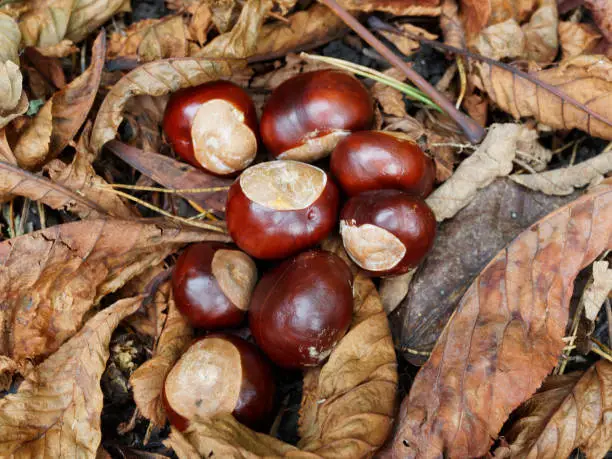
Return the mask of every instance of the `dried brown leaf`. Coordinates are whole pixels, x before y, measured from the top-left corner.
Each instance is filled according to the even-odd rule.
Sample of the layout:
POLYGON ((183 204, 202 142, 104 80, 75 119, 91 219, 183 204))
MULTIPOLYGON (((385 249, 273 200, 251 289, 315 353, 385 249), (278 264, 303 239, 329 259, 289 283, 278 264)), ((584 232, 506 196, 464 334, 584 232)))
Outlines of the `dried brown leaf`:
POLYGON ((187 321, 177 309, 171 291, 170 282, 166 282, 158 291, 155 296, 155 302, 165 303, 168 310, 167 317, 153 357, 138 368, 130 378, 136 405, 142 414, 154 424, 161 427, 165 426, 166 418, 162 401, 162 394, 163 386, 166 376, 191 340, 193 335, 192 330, 187 321))
MULTIPOLYGON (((484 2, 480 0, 460 0, 460 16, 463 23, 466 34, 468 43, 488 24, 492 13, 492 3, 494 2, 488 1, 484 2)), ((491 23, 497 23, 507 19, 507 17, 503 19, 494 21, 491 23)))
MULTIPOLYGON (((24 55, 34 68, 38 72, 56 88, 59 89, 63 89, 66 85, 66 80, 62 66, 61 61, 57 58, 46 56, 39 52, 37 48, 31 47, 27 47, 24 51, 24 55)), ((32 86, 32 81, 30 81, 30 86, 32 86)))
POLYGON ((561 21, 558 27, 559 39, 562 51, 562 55, 564 60, 584 54, 588 54, 593 50, 600 40, 602 36, 593 25, 586 23, 577 23, 566 21, 561 21))
POLYGON ((570 167, 555 169, 535 174, 515 174, 509 177, 516 182, 530 189, 541 191, 547 194, 554 195, 566 195, 571 193, 577 188, 583 187, 591 183, 595 184, 601 182, 606 174, 612 171, 612 150, 604 152, 595 157, 570 167))
POLYGON ((402 275, 388 278, 382 278, 380 282, 380 295, 383 306, 387 314, 390 314, 397 308, 407 295, 412 279, 416 271, 413 269, 402 275))
MULTIPOLYGON (((586 112, 527 80, 505 69, 484 63, 476 63, 476 67, 481 86, 485 89, 490 98, 503 110, 511 114, 516 118, 532 116, 541 122, 555 129, 567 129, 578 128, 592 135, 612 140, 612 126, 594 118, 586 112)), ((612 62, 601 56, 582 56, 562 63, 557 67, 536 72, 532 75, 569 95, 605 119, 612 120, 612 104, 608 103, 612 92, 612 62)))
POLYGON ((133 140, 136 146, 148 152, 158 152, 162 147, 162 136, 161 129, 164 113, 168 100, 168 96, 162 96, 156 97, 145 95, 131 98, 126 105, 124 111, 126 119, 134 133, 133 140))
POLYGON ((525 58, 529 60, 541 63, 545 63, 552 62, 557 55, 559 43, 557 30, 559 21, 556 0, 539 0, 539 4, 536 10, 531 16, 528 23, 521 26, 525 36, 525 58))
POLYGON ((115 137, 116 132, 123 118, 123 110, 127 102, 132 96, 145 95, 159 96, 171 93, 183 87, 194 86, 210 81, 230 77, 234 73, 245 67, 245 62, 240 60, 197 58, 176 58, 156 61, 142 65, 126 75, 114 85, 105 98, 98 112, 92 132, 91 147, 94 152, 99 153, 104 144, 115 137))
POLYGON ((17 24, 12 17, 0 11, 0 62, 13 61, 15 64, 19 64, 19 48, 21 40, 21 33, 17 24))
POLYGON ((14 149, 14 154, 20 166, 27 169, 32 169, 32 166, 38 164, 40 160, 48 156, 53 126, 53 115, 52 111, 53 107, 53 97, 40 109, 30 124, 21 135, 14 149))
POLYGON ((8 391, 12 383, 13 375, 19 371, 19 368, 16 362, 9 358, 5 356, 0 356, 0 391, 8 391))
MULTIPOLYGON (((410 56, 420 48, 420 41, 411 38, 407 35, 401 35, 385 31, 381 31, 381 34, 397 47, 405 56, 410 56)), ((408 23, 397 25, 398 29, 409 34, 422 37, 429 40, 435 40, 437 36, 420 27, 415 26, 408 23)), ((405 74, 399 72, 403 75, 405 74)))
POLYGON ((235 0, 204 0, 211 10, 212 20, 219 33, 225 33, 231 30, 238 18, 238 2, 235 0))
POLYGON ((608 183, 549 215, 525 231, 489 263, 467 291, 436 344, 428 361, 417 374, 409 395, 402 403, 399 426, 394 439, 394 452, 399 457, 479 457, 486 454, 502 425, 512 411, 533 393, 556 364, 565 344, 563 340, 568 317, 574 279, 580 270, 592 262, 602 251, 612 248, 612 183, 608 183))
POLYGON ((588 457, 604 457, 612 446, 612 427, 609 415, 612 410, 612 363, 603 360, 596 363, 583 373, 577 373, 550 377, 545 383, 541 391, 528 400, 519 410, 520 419, 513 424, 506 436, 509 445, 496 448, 495 457, 506 458, 526 458, 530 459, 554 457, 569 457, 574 449, 579 448, 588 457))
POLYGON ((112 332, 123 318, 136 310, 142 301, 141 297, 121 300, 100 312, 87 322, 81 331, 64 344, 58 351, 28 374, 16 393, 5 396, 0 402, 0 453, 4 457, 95 457, 101 439, 100 418, 103 402, 100 380, 109 356, 108 348, 112 332))
POLYGON ((591 10, 595 22, 600 30, 609 42, 612 42, 612 4, 607 0, 584 0, 585 6, 591 10))
POLYGON ((464 29, 459 16, 459 8, 456 0, 442 0, 440 20, 440 26, 444 39, 445 44, 459 48, 465 48, 466 39, 464 29))
MULTIPOLYGON (((379 104, 384 113, 401 118, 408 116, 406 109, 406 104, 402 92, 387 85, 379 82, 377 82, 372 87, 370 92, 375 101, 379 104)), ((394 68, 391 68, 383 72, 383 73, 402 82, 406 77, 402 72, 394 68)))
POLYGON ((610 264, 606 261, 597 261, 593 263, 593 282, 585 290, 583 294, 583 300, 585 311, 585 315, 588 320, 595 321, 600 310, 604 302, 612 290, 612 269, 608 268, 610 264))
POLYGON ((15 118, 26 112, 28 108, 28 99, 22 87, 23 78, 18 65, 11 60, 4 62, 0 62, 0 93, 2 96, 0 99, 0 128, 2 128, 15 118))
POLYGON ((207 33, 212 22, 212 13, 210 8, 204 1, 203 3, 198 4, 193 13, 192 18, 189 24, 189 31, 192 37, 196 39, 200 46, 204 44, 207 40, 207 33))
POLYGON ((440 0, 339 0, 339 3, 347 9, 364 12, 380 11, 390 13, 396 16, 438 16, 440 13, 440 0))
POLYGON ((4 306, 0 314, 1 331, 0 354, 8 356, 21 363, 26 359, 47 355, 57 349, 80 326, 83 315, 105 295, 114 291, 153 264, 157 263, 186 243, 204 240, 230 240, 221 233, 211 233, 193 228, 184 228, 168 222, 152 220, 106 220, 83 221, 59 225, 0 243, 0 282, 1 300, 4 306))
POLYGON ((510 18, 506 21, 494 24, 483 29, 471 45, 479 54, 493 59, 500 60, 506 58, 515 58, 523 56, 525 51, 526 41, 525 35, 514 18, 510 18))
POLYGON ((74 44, 71 40, 65 39, 54 45, 40 48, 36 48, 38 52, 47 57, 54 57, 59 58, 66 57, 80 50, 74 44))

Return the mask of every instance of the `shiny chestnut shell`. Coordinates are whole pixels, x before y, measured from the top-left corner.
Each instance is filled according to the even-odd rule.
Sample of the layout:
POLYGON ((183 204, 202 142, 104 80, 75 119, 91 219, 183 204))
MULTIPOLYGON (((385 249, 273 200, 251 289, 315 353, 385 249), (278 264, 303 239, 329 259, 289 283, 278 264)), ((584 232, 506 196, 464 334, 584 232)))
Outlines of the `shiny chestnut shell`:
POLYGON ((344 246, 348 254, 354 262, 368 273, 378 276, 385 276, 402 274, 419 264, 433 246, 436 233, 436 219, 430 208, 422 199, 397 190, 380 190, 361 193, 348 201, 341 211, 340 230, 344 246))
POLYGON ((334 227, 337 221, 339 195, 337 187, 328 175, 320 169, 307 164, 293 161, 271 161, 248 168, 230 187, 226 211, 226 219, 229 232, 236 244, 251 256, 262 259, 277 259, 284 258, 315 245, 322 241, 334 227))
POLYGON ((291 159, 310 162, 326 156, 340 139, 350 132, 369 128, 373 120, 373 101, 368 91, 360 81, 348 73, 336 70, 319 70, 298 75, 284 82, 275 88, 264 107, 260 124, 260 131, 263 142, 271 154, 282 159, 291 159))
POLYGON ((196 415, 204 417, 230 413, 240 422, 254 429, 259 430, 266 428, 269 423, 274 407, 276 386, 271 365, 259 349, 254 345, 236 336, 217 333, 196 339, 185 352, 166 377, 162 397, 166 414, 171 424, 181 431, 186 430, 190 422, 196 415))
POLYGON ((352 134, 340 141, 332 153, 330 165, 330 171, 346 194, 352 197, 362 192, 383 189, 398 189, 424 198, 430 194, 433 188, 435 176, 435 168, 433 162, 418 146, 415 142, 401 136, 381 131, 360 131, 352 134))
POLYGON ((187 319, 192 326, 209 330, 238 326, 243 320, 257 276, 255 264, 246 254, 227 244, 216 242, 203 242, 194 244, 186 248, 178 259, 173 272, 172 279, 173 293, 177 308, 187 319))
POLYGON ((173 93, 168 101, 163 120, 163 129, 175 152, 186 161, 199 168, 217 175, 233 175, 247 166, 254 158, 257 152, 258 138, 258 127, 256 109, 250 96, 240 87, 233 83, 221 80, 193 87, 183 88, 173 93), (195 121, 203 126, 217 122, 210 127, 212 133, 219 131, 222 142, 217 153, 218 157, 214 157, 209 161, 203 160, 207 148, 203 139, 201 149, 194 144, 198 140, 193 134, 195 121), (214 102, 208 111, 201 112, 203 104, 214 102), (195 151, 202 151, 202 157, 195 151), (233 150, 227 146, 232 146, 233 150))
POLYGON ((249 311, 249 322, 252 333, 259 347, 276 363, 280 366, 293 369, 319 365, 328 357, 334 347, 347 331, 351 322, 353 305, 352 286, 352 274, 347 264, 333 253, 315 250, 302 253, 282 263, 277 267, 264 275, 254 291, 249 311))

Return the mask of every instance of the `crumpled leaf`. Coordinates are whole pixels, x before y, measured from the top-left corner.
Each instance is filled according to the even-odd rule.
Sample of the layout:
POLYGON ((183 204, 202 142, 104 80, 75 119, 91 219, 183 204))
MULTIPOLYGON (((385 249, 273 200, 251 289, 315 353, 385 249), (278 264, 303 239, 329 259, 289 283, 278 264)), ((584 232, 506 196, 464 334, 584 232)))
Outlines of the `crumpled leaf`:
POLYGON ((552 195, 566 195, 571 193, 577 188, 583 187, 590 184, 596 184, 603 180, 603 177, 612 170, 612 148, 610 151, 604 152, 588 160, 582 162, 573 166, 557 169, 547 171, 536 174, 515 174, 510 176, 511 179, 524 186, 533 190, 537 190, 552 195))
POLYGON ((204 2, 196 5, 189 25, 189 32, 198 42, 201 47, 207 40, 207 33, 212 20, 212 13, 210 7, 204 2))
POLYGON ((75 135, 84 122, 93 104, 99 86, 105 58, 106 38, 105 33, 101 32, 94 43, 92 51, 92 63, 86 71, 54 95, 37 114, 31 126, 20 139, 14 150, 19 165, 27 169, 34 169, 38 168, 60 153, 67 144, 75 135), (51 129, 49 141, 45 141, 50 128, 51 129), (32 142, 33 137, 38 142, 32 142))
POLYGON ((396 16, 438 16, 440 13, 440 0, 339 0, 339 2, 345 9, 366 12, 380 11, 390 13, 396 16))
POLYGON ((440 26, 444 39, 445 44, 459 48, 465 48, 466 37, 459 15, 459 8, 456 0, 442 0, 440 20, 440 26))
POLYGON ((553 61, 557 55, 559 42, 557 29, 559 21, 556 0, 538 0, 538 7, 531 16, 528 23, 521 26, 525 36, 525 58, 532 61, 545 63, 553 61))
MULTIPOLYGON (((66 85, 66 78, 60 60, 56 58, 43 55, 35 47, 27 47, 24 51, 24 55, 27 60, 35 69, 39 73, 54 86, 58 89, 63 89, 66 85)), ((30 80, 30 86, 33 84, 30 80)))
POLYGON ((503 177, 477 193, 468 206, 458 212, 452 219, 442 222, 438 229, 436 243, 412 279, 408 293, 401 305, 390 317, 394 334, 405 359, 416 365, 423 365, 460 299, 472 281, 498 252, 530 225, 554 210, 576 198, 578 194, 562 197, 551 197, 524 188, 503 177))
MULTIPOLYGON (((406 56, 410 56, 420 48, 420 42, 405 35, 381 31, 381 34, 392 43, 406 56)), ((433 34, 422 28, 408 23, 398 24, 397 28, 402 31, 431 40, 437 39, 437 35, 433 34)))
POLYGON ((8 391, 12 383, 13 375, 18 372, 19 369, 17 364, 11 359, 5 356, 0 356, 0 391, 8 391))
POLYGON ((587 54, 592 51, 601 39, 601 35, 593 25, 586 23, 577 23, 566 21, 561 21, 558 27, 559 39, 562 51, 563 59, 569 59, 583 54, 587 54))
MULTIPOLYGON (((370 92, 375 101, 379 104, 384 113, 401 118, 408 116, 406 105, 402 92, 385 84, 377 82, 372 87, 370 92)), ((396 79, 402 82, 406 77, 402 72, 392 67, 382 72, 386 75, 396 79)))
POLYGON ((506 58, 516 58, 524 55, 526 42, 525 35, 514 18, 509 18, 506 21, 491 25, 482 30, 473 43, 472 46, 479 54, 496 60, 500 60, 506 58))
POLYGON ((610 416, 612 409, 612 364, 602 359, 584 372, 550 377, 539 392, 526 402, 518 411, 519 419, 512 426, 505 436, 509 444, 495 449, 495 458, 525 458, 532 459, 554 457, 569 457, 574 449, 579 448, 586 457, 604 457, 612 446, 612 428, 610 416))
POLYGON ((143 297, 136 297, 121 300, 100 312, 87 322, 81 331, 64 344, 59 350, 28 374, 15 394, 9 394, 0 400, 0 453, 4 457, 64 457, 68 454, 73 457, 94 458, 101 440, 100 418, 104 398, 99 383, 109 355, 108 347, 112 333, 120 321, 139 307, 143 297))
POLYGON ((589 9, 593 15, 593 18, 599 29, 605 36, 608 42, 612 42, 612 4, 606 0, 584 0, 584 5, 589 9))
POLYGON ((74 44, 71 40, 64 39, 58 43, 52 46, 36 48, 38 52, 47 57, 54 57, 59 58, 66 57, 80 50, 74 44))
POLYGON ((19 24, 25 46, 34 46, 45 48, 60 44, 65 38, 77 44, 91 33, 97 29, 116 13, 130 11, 130 0, 34 0, 31 4, 31 9, 21 16, 19 24))
POLYGON ((126 105, 124 110, 126 121, 130 126, 134 134, 131 141, 135 142, 135 146, 139 147, 148 152, 159 152, 163 145, 161 129, 164 113, 168 100, 168 96, 162 96, 156 97, 145 95, 131 98, 126 105))
POLYGON ((186 243, 205 240, 229 241, 224 234, 183 227, 166 221, 152 220, 123 220, 102 219, 75 222, 55 226, 0 243, 0 299, 4 305, 0 314, 1 335, 0 354, 10 357, 21 364, 25 359, 45 356, 54 351, 79 328, 84 314, 104 296, 120 288, 124 283, 150 266, 157 263, 186 243))
POLYGON ((260 457, 343 458, 371 457, 386 439, 392 427, 398 378, 394 348, 385 313, 373 282, 359 274, 353 285, 354 305, 353 322, 349 331, 332 352, 328 361, 322 367, 308 370, 305 376, 300 425, 301 439, 298 444, 300 450, 267 435, 254 432, 238 423, 230 416, 220 416, 194 423, 181 435, 173 431, 170 442, 175 448, 180 457, 188 457, 195 448, 201 457, 210 457, 213 451, 215 457, 231 458, 260 457), (188 448, 186 439, 193 448, 188 448))
POLYGON ((394 454, 403 457, 479 457, 485 455, 500 429, 512 411, 533 393, 556 364, 565 344, 563 339, 567 322, 574 280, 580 270, 591 263, 603 250, 612 249, 612 181, 552 213, 522 233, 493 259, 475 280, 465 294, 436 344, 429 359, 416 376, 408 397, 402 402, 398 427, 393 443, 394 454))
POLYGON ((585 310, 585 315, 588 320, 595 321, 600 310, 604 302, 612 290, 612 269, 609 268, 609 263, 606 261, 597 261, 593 263, 593 283, 586 288, 583 295, 583 299, 585 310))
POLYGON ((4 62, 0 62, 0 93, 2 96, 0 99, 0 128, 6 126, 10 121, 26 112, 28 108, 28 99, 22 87, 23 78, 18 65, 11 60, 4 62))
POLYGON ((191 342, 193 335, 192 329, 187 321, 178 310, 173 299, 170 282, 167 282, 159 288, 154 301, 165 303, 168 310, 166 321, 152 358, 143 364, 134 372, 130 378, 136 405, 142 415, 159 427, 164 427, 166 418, 162 401, 162 392, 165 379, 175 362, 179 359, 187 345, 191 342))
POLYGON ((107 58, 112 59, 119 57, 133 58, 148 62, 159 59, 175 57, 185 57, 187 53, 187 38, 185 25, 181 15, 173 15, 158 19, 148 19, 133 23, 128 29, 121 33, 117 32, 113 33, 110 40, 107 58))
MULTIPOLYGON (((483 63, 476 63, 476 67, 480 85, 500 108, 517 118, 530 116, 555 129, 567 129, 578 128, 594 136, 612 140, 612 126, 598 120, 579 108, 565 101, 533 83, 502 68, 483 63)), ((612 90, 612 62, 601 56, 582 56, 562 62, 559 66, 532 73, 536 78, 557 88, 608 120, 612 120, 612 106, 607 99, 612 90)))
POLYGON ((123 118, 122 113, 126 103, 131 97, 139 95, 147 95, 159 96, 171 93, 183 87, 194 86, 210 81, 229 77, 235 72, 245 67, 245 62, 241 60, 213 59, 203 58, 176 58, 174 59, 160 60, 145 64, 135 69, 126 75, 114 85, 105 98, 98 112, 92 132, 91 147, 94 152, 99 153, 104 144, 115 137, 116 132, 123 118))
POLYGON ((211 10, 212 20, 219 33, 225 33, 231 30, 237 19, 238 14, 237 9, 237 4, 236 0, 204 0, 211 10))
POLYGON ((17 24, 12 17, 0 11, 0 62, 12 61, 12 62, 19 65, 19 47, 21 40, 21 33, 17 24))
POLYGON ((202 57, 246 58, 255 53, 263 23, 272 7, 272 0, 250 0, 244 4, 238 21, 231 31, 225 33, 215 38, 198 52, 195 56, 202 57))
POLYGON ((397 308, 407 295, 411 281, 416 271, 415 268, 402 275, 386 278, 382 278, 380 281, 380 295, 383 306, 388 315, 392 313, 397 308))

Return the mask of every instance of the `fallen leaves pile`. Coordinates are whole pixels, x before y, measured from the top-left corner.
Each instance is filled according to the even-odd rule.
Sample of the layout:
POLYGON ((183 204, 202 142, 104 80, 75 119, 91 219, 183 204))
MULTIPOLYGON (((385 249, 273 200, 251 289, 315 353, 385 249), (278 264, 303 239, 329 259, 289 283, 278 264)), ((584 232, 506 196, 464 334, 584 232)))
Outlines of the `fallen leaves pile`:
MULTIPOLYGON (((612 268, 612 9, 608 1, 528 0, 518 2, 454 0, 343 0, 339 2, 399 53, 445 97, 487 129, 480 144, 472 145, 449 115, 407 97, 395 87, 364 79, 376 103, 376 129, 402 133, 414 139, 436 162, 436 188, 427 200, 440 226, 435 247, 420 267, 403 276, 373 281, 355 270, 353 322, 325 364, 286 381, 279 415, 269 433, 255 433, 229 415, 193 422, 184 433, 168 427, 161 396, 165 377, 197 332, 192 330, 175 306, 168 278, 179 251, 192 241, 230 241, 223 219, 229 179, 211 176, 177 159, 164 139, 160 124, 169 95, 180 89, 224 78, 242 86, 251 94, 259 111, 272 89, 298 73, 332 66, 301 53, 306 51, 360 64, 409 84, 406 76, 389 64, 321 2, 286 0, 166 0, 165 4, 135 0, 15 0, 0 2, 0 385, 0 456, 5 457, 266 457, 333 458, 385 457, 436 458, 444 457, 565 458, 578 448, 588 457, 604 457, 612 447, 612 268)), ((323 248, 347 257, 333 236, 323 248)))

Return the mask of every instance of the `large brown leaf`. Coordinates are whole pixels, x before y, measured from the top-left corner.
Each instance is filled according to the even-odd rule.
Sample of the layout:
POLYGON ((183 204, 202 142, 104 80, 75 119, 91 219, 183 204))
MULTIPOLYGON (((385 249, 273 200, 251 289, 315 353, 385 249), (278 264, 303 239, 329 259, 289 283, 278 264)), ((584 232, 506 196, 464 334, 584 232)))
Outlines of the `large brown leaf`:
POLYGON ((20 165, 25 168, 32 169, 38 168, 52 158, 58 155, 67 144, 76 134, 84 122, 93 104, 100 82, 106 51, 106 35, 102 30, 93 45, 91 65, 86 71, 54 95, 39 112, 32 125, 22 136, 14 150, 15 155, 20 165), (50 128, 50 137, 48 143, 43 141, 38 142, 39 147, 32 148, 31 136, 38 136, 41 131, 50 128), (50 120, 46 110, 47 106, 51 106, 50 111, 50 120), (36 121, 44 116, 43 121, 36 121))
POLYGON ((0 454, 4 457, 48 457, 66 457, 95 458, 101 438, 100 422, 103 400, 100 379, 109 356, 108 348, 112 332, 123 318, 135 311, 142 301, 142 296, 121 300, 100 312, 87 322, 81 331, 64 344, 60 349, 28 374, 16 393, 5 396, 0 402, 0 454))
POLYGON ((546 217, 522 233, 490 262, 466 292, 435 346, 429 359, 416 376, 409 394, 402 403, 399 424, 393 443, 394 454, 398 457, 478 457, 486 454, 502 425, 512 411, 533 393, 556 364, 564 346, 563 340, 568 316, 568 307, 577 273, 603 251, 612 248, 612 183, 608 182, 597 190, 576 200, 546 217))
POLYGON ((173 431, 170 442, 180 457, 193 457, 194 449, 202 457, 242 458, 273 457, 349 459, 372 456, 388 437, 393 421, 398 377, 394 350, 386 316, 374 285, 369 279, 358 275, 353 286, 354 304, 353 322, 349 331, 332 352, 327 363, 319 368, 309 370, 305 377, 300 426, 301 439, 297 448, 264 434, 256 433, 238 423, 230 416, 221 416, 193 423, 183 435, 173 431))
POLYGON ((510 458, 543 459, 553 457, 569 457, 574 448, 580 448, 587 457, 604 457, 612 447, 612 420, 610 416, 612 409, 612 363, 602 360, 593 365, 585 372, 551 377, 545 382, 541 390, 518 409, 516 415, 518 419, 504 436, 509 445, 496 448, 495 457, 510 458))
POLYGON ((160 261, 186 243, 204 240, 228 240, 228 236, 218 233, 211 233, 193 228, 184 228, 167 222, 151 220, 91 220, 59 225, 0 243, 0 300, 3 306, 0 316, 0 354, 8 356, 22 364, 24 359, 45 356, 54 351, 79 328, 84 314, 104 296, 120 288, 125 282, 160 261))
POLYGON ((130 98, 137 95, 149 95, 158 96, 171 93, 183 87, 194 86, 210 81, 230 77, 240 69, 244 69, 246 62, 239 60, 196 58, 177 58, 156 61, 142 65, 126 75, 114 85, 105 98, 98 112, 92 132, 91 146, 94 152, 99 153, 104 144, 115 137, 116 132, 123 118, 123 109, 130 98))

